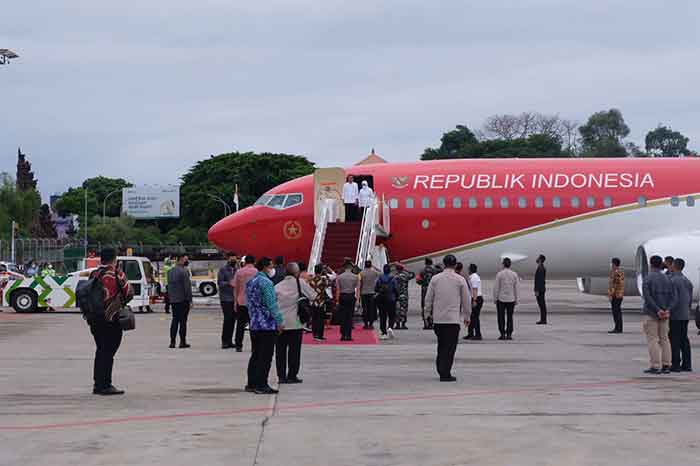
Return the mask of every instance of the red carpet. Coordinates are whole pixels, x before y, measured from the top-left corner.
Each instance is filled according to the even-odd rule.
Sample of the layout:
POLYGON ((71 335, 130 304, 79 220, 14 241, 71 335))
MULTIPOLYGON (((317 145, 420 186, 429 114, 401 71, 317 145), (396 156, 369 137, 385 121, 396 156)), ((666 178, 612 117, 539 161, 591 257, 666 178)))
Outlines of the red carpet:
POLYGON ((340 341, 340 326, 334 326, 325 329, 324 336, 326 340, 321 342, 314 340, 312 334, 308 333, 304 334, 303 340, 303 344, 314 345, 369 345, 378 344, 378 338, 376 330, 363 330, 361 324, 354 327, 352 334, 353 341, 340 341))

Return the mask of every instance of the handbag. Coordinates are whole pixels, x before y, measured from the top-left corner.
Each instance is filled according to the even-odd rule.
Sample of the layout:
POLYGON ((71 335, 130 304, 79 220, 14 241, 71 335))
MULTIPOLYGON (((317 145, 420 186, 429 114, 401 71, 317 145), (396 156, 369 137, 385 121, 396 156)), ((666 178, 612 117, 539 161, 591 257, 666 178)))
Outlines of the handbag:
POLYGON ((129 331, 135 329, 135 315, 129 306, 124 306, 119 310, 118 321, 120 326, 123 331, 129 331))
POLYGON ((310 322, 312 317, 311 304, 309 298, 302 294, 301 289, 299 278, 297 278, 298 297, 297 302, 297 313, 299 320, 302 324, 306 324, 310 322))

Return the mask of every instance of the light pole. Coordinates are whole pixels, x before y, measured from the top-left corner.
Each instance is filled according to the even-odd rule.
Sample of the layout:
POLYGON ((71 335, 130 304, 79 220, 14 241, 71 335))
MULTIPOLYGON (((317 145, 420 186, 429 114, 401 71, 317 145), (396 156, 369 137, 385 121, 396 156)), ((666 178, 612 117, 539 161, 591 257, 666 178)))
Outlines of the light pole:
POLYGON ((88 243, 88 234, 87 230, 88 222, 88 189, 84 187, 84 204, 85 202, 84 211, 84 223, 83 221, 84 227, 84 257, 87 257, 88 243))
POLYGON ((16 222, 12 220, 11 227, 12 228, 11 235, 11 262, 16 265, 16 253, 15 244, 16 226, 16 222))
POLYGON ((228 213, 231 209, 229 205, 222 198, 212 194, 207 194, 208 196, 221 203, 224 207, 224 217, 228 216, 228 213))
POLYGON ((103 223, 105 222, 106 212, 106 202, 107 200, 111 195, 121 191, 121 189, 119 189, 111 192, 106 195, 103 201, 103 223))

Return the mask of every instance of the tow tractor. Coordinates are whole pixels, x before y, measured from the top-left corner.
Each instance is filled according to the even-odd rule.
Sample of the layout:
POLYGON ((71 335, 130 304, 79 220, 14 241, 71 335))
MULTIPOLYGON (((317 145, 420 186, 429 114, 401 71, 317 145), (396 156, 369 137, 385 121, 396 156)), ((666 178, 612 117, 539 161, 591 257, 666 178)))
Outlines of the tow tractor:
MULTIPOLYGON (((79 282, 88 279, 94 268, 90 268, 61 276, 32 277, 19 279, 5 283, 0 304, 4 306, 11 307, 18 313, 39 312, 54 310, 77 310, 76 297, 76 289, 79 282)), ((117 261, 118 266, 125 274, 134 291, 134 297, 129 306, 148 306, 160 301, 161 297, 160 287, 155 278, 154 269, 149 259, 144 257, 130 256, 118 256, 117 261)))

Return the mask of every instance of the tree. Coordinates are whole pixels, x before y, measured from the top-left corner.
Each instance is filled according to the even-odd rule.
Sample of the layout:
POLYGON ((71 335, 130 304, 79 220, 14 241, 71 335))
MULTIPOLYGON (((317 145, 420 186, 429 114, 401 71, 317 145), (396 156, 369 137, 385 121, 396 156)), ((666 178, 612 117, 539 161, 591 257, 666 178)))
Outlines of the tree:
POLYGON ((590 157, 624 157, 628 155, 623 143, 624 138, 629 135, 630 130, 625 122, 621 112, 616 109, 611 109, 607 111, 601 111, 594 114, 589 118, 586 124, 579 127, 579 131, 581 135, 582 151, 582 155, 590 157))
POLYGON ((182 177, 181 196, 181 209, 182 219, 181 226, 187 226, 207 229, 223 216, 224 207, 212 195, 220 198, 233 208, 233 197, 235 186, 239 185, 239 200, 241 208, 252 205, 262 194, 274 187, 287 181, 313 173, 315 169, 314 165, 304 157, 295 155, 266 153, 257 154, 250 152, 243 153, 235 152, 217 155, 199 162, 182 177))
POLYGON ((40 238, 56 238, 57 234, 51 213, 49 206, 47 204, 43 204, 40 208, 39 214, 30 228, 32 236, 40 238))
POLYGON ((26 191, 20 191, 16 189, 16 185, 12 177, 6 174, 0 174, 0 238, 9 238, 11 235, 11 224, 14 220, 19 226, 19 231, 22 236, 30 236, 30 226, 35 222, 41 206, 41 199, 39 193, 33 189, 26 191))
POLYGON ((668 127, 659 125, 657 128, 648 132, 645 138, 645 143, 646 151, 654 156, 667 157, 678 157, 688 155, 690 153, 687 147, 689 139, 677 131, 674 131, 668 127))
POLYGON ((468 153, 467 149, 471 146, 479 142, 477 138, 474 134, 468 127, 461 125, 457 125, 455 130, 450 131, 443 134, 440 147, 436 149, 426 148, 421 158, 423 160, 449 159, 458 158, 463 158, 465 153, 468 153))
POLYGON ((103 204, 105 197, 109 195, 106 206, 106 215, 113 217, 119 216, 121 212, 121 197, 120 192, 122 188, 134 186, 125 180, 118 178, 109 178, 100 176, 85 180, 79 188, 69 188, 56 202, 54 207, 61 216, 71 214, 84 215, 85 203, 85 189, 87 189, 88 199, 88 216, 102 215, 103 204))

